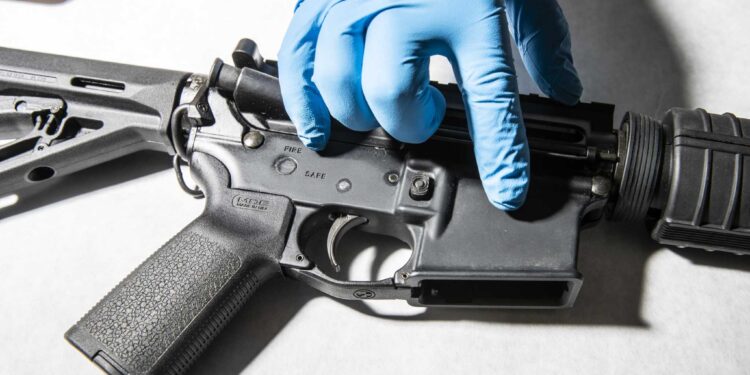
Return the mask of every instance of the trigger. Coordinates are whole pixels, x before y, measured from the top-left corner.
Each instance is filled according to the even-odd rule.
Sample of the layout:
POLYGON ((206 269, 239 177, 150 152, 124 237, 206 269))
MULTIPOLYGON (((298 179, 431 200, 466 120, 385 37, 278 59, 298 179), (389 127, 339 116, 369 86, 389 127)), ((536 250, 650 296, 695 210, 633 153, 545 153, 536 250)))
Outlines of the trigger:
POLYGON ((353 228, 368 223, 368 218, 348 214, 338 217, 333 223, 327 236, 327 253, 330 261, 336 272, 340 272, 340 267, 335 258, 334 252, 342 238, 347 232, 353 228))

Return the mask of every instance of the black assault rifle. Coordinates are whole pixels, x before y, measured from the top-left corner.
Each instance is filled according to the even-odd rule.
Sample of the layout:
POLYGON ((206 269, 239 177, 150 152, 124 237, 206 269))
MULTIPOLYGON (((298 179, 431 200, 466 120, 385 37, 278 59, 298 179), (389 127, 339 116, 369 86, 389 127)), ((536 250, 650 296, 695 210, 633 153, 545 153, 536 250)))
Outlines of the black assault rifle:
POLYGON ((576 266, 579 230, 606 217, 624 221, 646 221, 658 243, 743 253, 750 253, 750 120, 698 110, 671 109, 661 121, 629 112, 618 130, 613 130, 612 105, 593 103, 567 107, 537 96, 521 96, 523 115, 532 152, 532 178, 527 203, 517 212, 501 212, 487 201, 478 178, 461 98, 456 86, 437 85, 447 98, 448 110, 442 126, 428 142, 416 146, 399 143, 380 130, 358 134, 335 124, 328 148, 319 154, 302 147, 283 108, 273 62, 263 60, 251 40, 242 40, 233 54, 234 67, 217 60, 208 76, 108 63, 0 48, 0 139, 15 139, 0 147, 0 197, 142 149, 173 153, 177 180, 187 193, 206 200, 205 212, 137 268, 65 334, 72 344, 110 374, 178 373, 185 370, 264 281, 280 275, 301 281, 333 297, 345 299, 402 299, 419 306, 530 308, 560 308, 572 306, 583 282, 576 266), (336 247, 351 228, 396 237, 412 247, 412 257, 390 278, 371 283, 337 279, 336 247), (183 181, 182 169, 188 166, 199 186, 193 189, 183 181))

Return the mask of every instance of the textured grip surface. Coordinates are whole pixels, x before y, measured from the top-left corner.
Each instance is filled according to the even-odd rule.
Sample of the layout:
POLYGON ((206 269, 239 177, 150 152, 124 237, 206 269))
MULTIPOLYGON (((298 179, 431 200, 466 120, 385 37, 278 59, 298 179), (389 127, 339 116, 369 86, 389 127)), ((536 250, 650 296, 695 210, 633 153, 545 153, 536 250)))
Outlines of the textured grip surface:
POLYGON ((280 273, 279 260, 283 251, 293 209, 288 198, 273 195, 229 189, 225 170, 212 158, 200 155, 193 165, 194 169, 209 175, 203 185, 210 194, 204 214, 179 233, 129 275, 66 333, 66 339, 110 374, 178 374, 184 372, 263 282, 280 273))
POLYGON ((110 354, 133 366, 139 372, 147 371, 150 367, 193 319, 216 295, 219 291, 240 268, 241 262, 238 257, 199 234, 187 233, 175 237, 111 292, 109 296, 94 308, 79 322, 79 326, 111 350, 110 354), (148 311, 148 314, 137 314, 138 311, 148 311))
POLYGON ((99 365, 108 365, 124 373, 182 373, 252 294, 261 281, 258 274, 268 274, 251 269, 243 270, 243 262, 237 255, 202 235, 186 229, 172 239, 124 280, 87 314, 77 324, 68 334, 68 339, 85 352, 93 352, 93 358, 99 365), (162 364, 155 372, 155 365, 161 360, 162 364))

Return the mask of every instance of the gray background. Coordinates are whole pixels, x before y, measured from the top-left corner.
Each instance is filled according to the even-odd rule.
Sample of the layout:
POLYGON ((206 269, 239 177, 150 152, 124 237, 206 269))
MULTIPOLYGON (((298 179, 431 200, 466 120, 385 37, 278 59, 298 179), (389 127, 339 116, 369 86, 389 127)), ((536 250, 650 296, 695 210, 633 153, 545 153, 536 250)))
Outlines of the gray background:
MULTIPOLYGON (((398 302, 381 302, 365 305, 334 301, 292 281, 276 281, 260 291, 199 362, 192 374, 280 373, 296 374, 467 373, 750 373, 750 258, 667 249, 654 245, 641 227, 623 228, 605 223, 583 234, 579 264, 586 280, 575 309, 549 312, 498 311, 426 311, 398 302)), ((149 154, 132 156, 60 181, 0 212, 0 374, 39 373, 97 374, 97 370, 63 340, 63 333, 122 278, 201 211, 203 204, 180 192, 165 157, 149 154)), ((673 106, 704 107, 713 112, 731 111, 750 118, 750 21, 750 7, 746 0, 700 1, 674 0, 566 0, 561 3, 571 23, 576 63, 585 87, 584 99, 618 104, 618 116, 627 108, 656 115, 673 106)), ((254 37, 267 57, 274 57, 292 13, 293 1, 209 0, 156 1, 138 0, 0 1, 0 45, 10 47, 187 71, 206 72, 214 56, 226 58, 239 37, 254 37)), ((348 239, 346 252, 353 253, 350 277, 366 277, 376 249, 391 255, 377 274, 387 276, 409 254, 396 243, 362 236, 348 239)), ((433 63, 433 78, 445 81, 453 79, 444 61, 433 63)), ((523 70, 519 69, 522 92, 538 92, 523 70)))

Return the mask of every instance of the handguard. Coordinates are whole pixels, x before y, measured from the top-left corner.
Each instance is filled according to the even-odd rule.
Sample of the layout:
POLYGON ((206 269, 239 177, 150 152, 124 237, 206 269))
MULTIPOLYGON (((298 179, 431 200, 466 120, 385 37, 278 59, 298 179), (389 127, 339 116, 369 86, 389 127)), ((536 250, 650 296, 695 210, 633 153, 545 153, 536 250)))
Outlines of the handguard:
POLYGON ((446 97, 448 110, 440 130, 425 144, 405 146, 378 129, 369 133, 355 133, 334 122, 328 148, 320 153, 304 148, 284 112, 273 62, 263 61, 253 41, 242 40, 233 54, 234 67, 217 60, 208 77, 5 49, 0 49, 0 137, 15 140, 0 146, 0 196, 142 149, 156 149, 175 154, 175 167, 187 162, 199 188, 184 188, 195 196, 206 196, 205 212, 128 276, 65 335, 70 342, 110 374, 182 373, 261 283, 277 274, 297 279, 333 297, 347 299, 401 299, 418 306, 533 308, 571 307, 583 282, 576 267, 579 231, 605 217, 625 221, 646 221, 659 243, 741 253, 750 253, 750 121, 729 114, 713 115, 701 110, 672 109, 661 121, 629 112, 619 129, 613 130, 612 105, 595 103, 564 106, 536 96, 520 97, 532 156, 531 186, 526 204, 516 212, 500 212, 487 201, 478 178, 460 93, 454 85, 436 85, 446 97), (411 258, 389 278, 371 282, 342 280, 338 274, 337 244, 352 229, 399 238, 412 249, 411 258))

